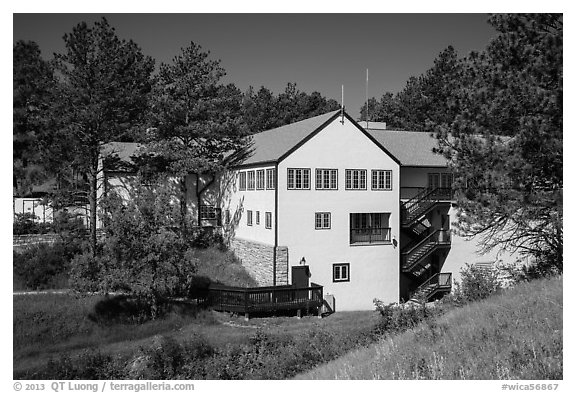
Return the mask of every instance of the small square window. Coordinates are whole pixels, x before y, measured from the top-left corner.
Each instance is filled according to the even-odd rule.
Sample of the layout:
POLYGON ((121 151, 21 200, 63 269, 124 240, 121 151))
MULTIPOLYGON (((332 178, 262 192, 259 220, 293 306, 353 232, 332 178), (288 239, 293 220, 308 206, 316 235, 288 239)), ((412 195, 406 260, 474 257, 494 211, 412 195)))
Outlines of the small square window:
POLYGON ((316 212, 315 215, 315 229, 330 229, 331 227, 331 214, 328 212, 316 212))
POLYGON ((333 282, 345 282, 350 281, 349 268, 349 263, 340 263, 338 264, 333 264, 333 282))

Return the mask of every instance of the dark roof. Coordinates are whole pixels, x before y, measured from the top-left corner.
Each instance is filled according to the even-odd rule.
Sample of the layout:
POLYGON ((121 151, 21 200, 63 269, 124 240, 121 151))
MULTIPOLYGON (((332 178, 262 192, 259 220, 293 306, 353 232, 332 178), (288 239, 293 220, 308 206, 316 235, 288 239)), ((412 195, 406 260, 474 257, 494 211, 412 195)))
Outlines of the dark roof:
POLYGON ((252 142, 251 154, 243 163, 243 165, 249 165, 268 162, 274 162, 278 160, 293 149, 301 142, 341 111, 337 110, 328 113, 303 120, 256 134, 252 135, 252 142))
POLYGON ((433 148, 437 147, 437 140, 426 132, 401 131, 368 129, 369 134, 372 135, 377 142, 399 160, 402 166, 437 167, 443 167, 447 166, 447 160, 441 155, 433 152, 433 148))
MULTIPOLYGON (((339 114, 341 110, 337 110, 328 113, 262 132, 252 136, 252 144, 248 158, 244 160, 241 166, 276 162, 291 152, 322 127, 339 114)), ((434 153, 432 149, 437 146, 437 140, 425 132, 420 132, 376 129, 368 128, 366 132, 370 137, 403 166, 436 167, 443 167, 447 166, 446 160, 442 155, 434 153)), ((137 156, 139 150, 143 145, 137 143, 113 142, 104 146, 102 150, 103 157, 112 155, 125 165, 134 165, 132 157, 137 156)), ((360 127, 366 124, 361 122, 360 127)))

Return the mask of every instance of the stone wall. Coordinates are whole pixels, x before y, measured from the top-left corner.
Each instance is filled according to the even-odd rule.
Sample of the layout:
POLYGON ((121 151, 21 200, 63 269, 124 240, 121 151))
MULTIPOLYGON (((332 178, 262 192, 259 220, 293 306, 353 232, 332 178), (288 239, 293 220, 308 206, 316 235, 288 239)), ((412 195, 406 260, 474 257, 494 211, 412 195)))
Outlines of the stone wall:
MULTIPOLYGON (((235 238, 230 243, 230 247, 241 261, 244 267, 254 279, 258 282, 259 286, 272 286, 274 274, 273 266, 274 256, 274 247, 266 244, 235 238)), ((276 285, 288 285, 288 248, 284 246, 276 247, 276 285)))
POLYGON ((280 246, 276 248, 276 285, 285 285, 289 284, 288 279, 288 247, 284 246, 280 246))
POLYGON ((230 242, 230 247, 241 261, 243 266, 254 279, 258 282, 259 286, 273 286, 273 246, 246 240, 235 238, 230 242))

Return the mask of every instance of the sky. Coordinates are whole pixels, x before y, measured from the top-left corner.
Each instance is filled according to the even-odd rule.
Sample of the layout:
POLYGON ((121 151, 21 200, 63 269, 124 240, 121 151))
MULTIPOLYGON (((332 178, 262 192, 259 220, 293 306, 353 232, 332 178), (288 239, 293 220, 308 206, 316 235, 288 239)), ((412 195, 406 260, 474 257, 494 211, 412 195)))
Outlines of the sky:
POLYGON ((192 41, 211 53, 211 58, 220 60, 227 74, 223 82, 232 82, 244 92, 250 85, 256 88, 264 86, 276 93, 283 91, 289 81, 295 83, 299 89, 309 93, 316 91, 341 103, 342 84, 344 87, 344 106, 353 117, 358 117, 366 96, 366 70, 368 69, 368 96, 380 98, 385 91, 397 92, 402 89, 410 76, 418 76, 431 67, 435 58, 442 50, 451 44, 462 57, 473 50, 482 50, 497 32, 487 23, 487 14, 293 14, 53 14, 13 14, 13 43, 20 39, 37 41, 45 58, 52 58, 54 52, 62 52, 64 48, 63 36, 82 20, 91 23, 105 16, 121 38, 134 40, 146 54, 156 59, 156 63, 167 63, 192 41))

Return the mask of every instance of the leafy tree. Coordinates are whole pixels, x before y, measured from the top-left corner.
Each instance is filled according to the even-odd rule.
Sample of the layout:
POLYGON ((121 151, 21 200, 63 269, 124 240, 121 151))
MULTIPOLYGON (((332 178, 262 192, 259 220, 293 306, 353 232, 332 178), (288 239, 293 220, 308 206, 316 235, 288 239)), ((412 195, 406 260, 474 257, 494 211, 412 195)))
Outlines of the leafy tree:
POLYGON ((437 136, 440 141, 440 151, 450 159, 455 178, 455 187, 459 188, 458 204, 460 210, 459 229, 468 236, 480 235, 484 249, 499 248, 524 253, 532 257, 540 264, 556 271, 562 271, 563 229, 563 207, 562 98, 563 24, 561 15, 538 14, 534 15, 494 15, 488 21, 500 32, 484 51, 472 54, 462 61, 458 79, 459 86, 454 92, 454 101, 459 109, 455 121, 437 125, 437 136))
POLYGON ((262 87, 255 93, 252 87, 245 93, 243 107, 243 116, 246 123, 251 134, 282 126, 284 125, 339 109, 339 105, 334 99, 328 99, 315 91, 310 94, 300 91, 295 83, 288 83, 284 91, 276 96, 268 88, 262 87))
MULTIPOLYGON (((242 94, 234 85, 220 85, 221 78, 226 74, 219 61, 208 59, 209 52, 203 52, 201 46, 192 42, 187 48, 183 48, 181 53, 173 59, 172 64, 161 64, 155 83, 150 119, 152 127, 148 152, 162 156, 170 162, 168 169, 171 174, 177 177, 180 193, 180 226, 183 232, 187 232, 188 210, 187 199, 188 191, 187 176, 193 173, 198 180, 202 174, 214 174, 221 171, 226 165, 225 158, 229 154, 245 147, 245 127, 241 116, 242 94)), ((208 185, 201 186, 197 180, 195 192, 199 202, 208 185)), ((200 220, 200 209, 198 209, 198 223, 200 220)))
POLYGON ((147 104, 148 95, 151 86, 150 77, 155 64, 152 59, 143 55, 140 48, 132 41, 127 41, 118 37, 113 27, 104 18, 90 26, 83 22, 74 27, 71 33, 64 35, 65 47, 64 53, 56 55, 55 65, 59 81, 54 93, 51 111, 52 120, 58 127, 57 132, 51 136, 52 140, 51 146, 55 148, 66 146, 66 155, 73 161, 63 160, 85 175, 88 186, 88 198, 90 209, 90 236, 92 252, 96 253, 96 220, 97 216, 99 163, 101 149, 104 144, 117 140, 128 134, 131 128, 140 122, 147 104))
POLYGON ((44 116, 47 109, 54 82, 52 65, 41 57, 40 47, 34 42, 20 40, 14 44, 13 49, 13 166, 14 186, 18 195, 30 190, 32 185, 38 185, 50 178, 46 168, 42 163, 42 152, 40 144, 45 127, 44 116))
POLYGON ((166 298, 174 296, 185 296, 189 290, 197 265, 185 255, 189 245, 186 239, 176 230, 179 218, 178 206, 171 203, 172 195, 168 187, 150 188, 142 185, 142 177, 135 181, 130 200, 122 200, 120 196, 111 191, 102 202, 105 237, 100 255, 85 254, 78 256, 74 261, 71 274, 71 282, 74 288, 83 292, 88 290, 105 292, 124 291, 137 298, 144 301, 152 307, 152 317, 158 316, 158 307, 166 298))
MULTIPOLYGON (((415 131, 429 131, 434 124, 447 123, 453 121, 458 111, 452 92, 457 86, 457 78, 460 65, 456 52, 453 47, 449 46, 435 59, 433 66, 421 76, 409 78, 404 89, 394 95, 387 91, 378 102, 373 98, 369 99, 370 120, 377 121, 383 121, 387 123, 387 128, 394 129, 403 129, 415 131)), ((361 120, 366 120, 366 103, 361 109, 361 120)))
POLYGON ((250 133, 255 133, 274 128, 279 124, 277 109, 276 104, 276 99, 273 93, 268 89, 263 86, 255 93, 253 87, 249 88, 244 97, 243 108, 243 116, 250 133))

